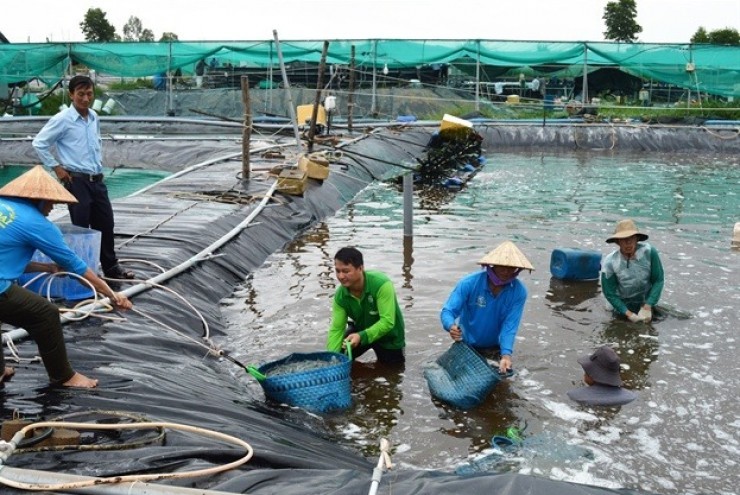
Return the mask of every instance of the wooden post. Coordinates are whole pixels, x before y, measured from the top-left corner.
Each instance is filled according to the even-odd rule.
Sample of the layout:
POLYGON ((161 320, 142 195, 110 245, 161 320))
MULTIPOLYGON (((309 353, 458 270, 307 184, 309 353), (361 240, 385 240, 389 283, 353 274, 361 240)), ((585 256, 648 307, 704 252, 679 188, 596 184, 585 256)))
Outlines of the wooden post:
POLYGON ((316 95, 312 111, 312 115, 310 123, 308 138, 308 151, 309 153, 313 151, 314 137, 316 133, 316 122, 318 114, 318 108, 320 104, 322 91, 323 91, 323 80, 329 43, 328 41, 324 41, 318 72, 316 95))
POLYGON ((350 77, 349 80, 348 103, 348 115, 347 120, 348 132, 351 134, 353 131, 353 115, 354 103, 355 77, 355 45, 351 45, 351 54, 349 66, 350 77))
POLYGON ((250 176, 250 145, 252 121, 252 116, 249 89, 249 83, 248 76, 242 76, 241 81, 242 99, 244 110, 244 121, 242 135, 242 180, 249 180, 250 176))

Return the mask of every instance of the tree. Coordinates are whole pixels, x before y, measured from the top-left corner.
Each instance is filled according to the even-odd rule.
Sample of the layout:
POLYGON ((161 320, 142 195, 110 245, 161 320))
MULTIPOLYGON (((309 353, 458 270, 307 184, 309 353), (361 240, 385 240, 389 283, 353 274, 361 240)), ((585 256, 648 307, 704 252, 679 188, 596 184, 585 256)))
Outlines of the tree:
POLYGON ((691 43, 700 44, 702 43, 718 45, 740 45, 740 34, 736 29, 728 28, 717 30, 707 33, 704 27, 699 27, 695 34, 691 38, 691 43))
POLYGON ((709 33, 710 43, 717 45, 740 45, 740 34, 736 29, 728 28, 723 28, 725 29, 716 30, 709 33))
POLYGON ((177 41, 179 40, 178 35, 172 32, 164 32, 161 37, 159 41, 162 42, 177 41))
POLYGON ((642 33, 642 28, 635 20, 637 12, 635 0, 618 0, 607 3, 605 9, 603 18, 607 29, 604 33, 605 39, 610 40, 629 42, 637 41, 637 34, 642 33))
POLYGON ((707 32, 704 27, 699 27, 695 34, 694 34, 690 40, 691 42, 696 44, 701 43, 710 43, 709 36, 707 32))
POLYGON ((143 28, 141 21, 138 17, 131 16, 123 28, 124 41, 154 41, 154 33, 149 29, 143 28))
POLYGON ((115 27, 108 22, 105 12, 98 8, 90 8, 86 13, 83 22, 80 23, 80 27, 87 41, 98 42, 102 42, 115 41, 119 39, 115 31, 115 27))

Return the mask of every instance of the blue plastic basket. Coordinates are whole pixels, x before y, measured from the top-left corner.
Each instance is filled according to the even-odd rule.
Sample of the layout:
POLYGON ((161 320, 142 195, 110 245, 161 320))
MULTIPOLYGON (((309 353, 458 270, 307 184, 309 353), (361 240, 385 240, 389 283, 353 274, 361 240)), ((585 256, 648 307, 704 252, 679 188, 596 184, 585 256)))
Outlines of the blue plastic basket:
POLYGON ((459 409, 470 409, 476 407, 482 403, 501 378, 498 372, 488 364, 487 360, 471 347, 463 342, 456 342, 433 363, 426 367, 424 375, 432 396, 459 409))
POLYGON ((320 413, 345 409, 351 405, 351 374, 352 360, 344 354, 329 352, 318 352, 314 353, 294 353, 282 359, 259 366, 258 371, 267 377, 259 381, 268 399, 320 413), (336 360, 338 364, 330 365, 325 365, 305 371, 270 376, 270 371, 278 367, 303 361, 318 361, 331 362, 336 360))

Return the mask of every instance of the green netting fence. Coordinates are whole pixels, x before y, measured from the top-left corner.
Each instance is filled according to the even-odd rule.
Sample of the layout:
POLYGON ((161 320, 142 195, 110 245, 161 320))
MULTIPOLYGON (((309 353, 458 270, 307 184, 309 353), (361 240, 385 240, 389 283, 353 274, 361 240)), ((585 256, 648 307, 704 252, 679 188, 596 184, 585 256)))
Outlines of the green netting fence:
MULTIPOLYGON (((393 40, 378 39, 374 40, 330 40, 327 63, 344 67, 349 64, 354 47, 356 68, 374 71, 387 69, 416 68, 446 64, 478 76, 482 74, 575 75, 606 67, 616 68, 634 76, 673 85, 690 90, 725 97, 740 97, 740 47, 693 44, 469 40, 393 40)), ((15 83, 37 78, 50 84, 69 74, 73 63, 80 63, 102 74, 124 77, 146 77, 179 69, 184 75, 193 75, 198 61, 218 59, 219 64, 247 68, 278 68, 278 60, 275 40, 257 41, 64 43, 26 44, 0 44, 0 84, 15 83)), ((324 41, 281 41, 280 49, 285 63, 319 63, 324 41)))

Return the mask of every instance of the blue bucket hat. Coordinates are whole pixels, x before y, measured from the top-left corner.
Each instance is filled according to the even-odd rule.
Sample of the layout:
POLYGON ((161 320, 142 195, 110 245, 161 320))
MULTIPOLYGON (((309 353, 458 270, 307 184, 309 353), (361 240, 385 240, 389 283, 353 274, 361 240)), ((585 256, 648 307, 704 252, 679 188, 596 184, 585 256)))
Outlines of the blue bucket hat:
POLYGON ((579 358, 578 362, 583 368, 585 373, 591 377, 598 384, 620 387, 622 386, 622 381, 620 375, 620 359, 614 350, 607 346, 603 346, 590 355, 579 358))

